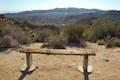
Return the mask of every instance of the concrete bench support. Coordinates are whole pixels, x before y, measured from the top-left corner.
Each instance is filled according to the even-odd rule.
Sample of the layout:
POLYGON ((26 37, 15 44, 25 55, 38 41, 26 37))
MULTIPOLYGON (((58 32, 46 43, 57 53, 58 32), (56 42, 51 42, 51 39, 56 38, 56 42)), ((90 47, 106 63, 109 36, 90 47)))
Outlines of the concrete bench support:
POLYGON ((88 55, 84 55, 83 64, 83 68, 84 72, 87 71, 89 70, 87 70, 88 68, 88 55))
POLYGON ((27 72, 31 72, 35 70, 36 67, 33 65, 32 54, 33 53, 26 53, 26 63, 22 66, 21 71, 24 72, 27 70, 27 72))
POLYGON ((27 68, 30 68, 33 63, 32 58, 32 54, 31 53, 27 54, 26 52, 26 58, 27 68))

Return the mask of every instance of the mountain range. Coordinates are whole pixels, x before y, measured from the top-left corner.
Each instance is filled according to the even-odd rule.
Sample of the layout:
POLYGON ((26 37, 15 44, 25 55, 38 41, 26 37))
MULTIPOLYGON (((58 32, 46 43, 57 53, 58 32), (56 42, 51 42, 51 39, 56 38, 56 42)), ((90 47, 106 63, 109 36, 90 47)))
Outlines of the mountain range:
POLYGON ((93 9, 77 8, 54 8, 56 9, 44 10, 37 10, 27 11, 16 13, 6 13, 5 15, 13 18, 19 21, 26 21, 34 24, 49 23, 61 23, 59 24, 63 23, 61 24, 69 23, 73 23, 79 21, 83 19, 87 19, 95 17, 104 16, 110 16, 115 20, 120 20, 120 11, 114 10, 108 10, 104 11, 106 10, 93 9))

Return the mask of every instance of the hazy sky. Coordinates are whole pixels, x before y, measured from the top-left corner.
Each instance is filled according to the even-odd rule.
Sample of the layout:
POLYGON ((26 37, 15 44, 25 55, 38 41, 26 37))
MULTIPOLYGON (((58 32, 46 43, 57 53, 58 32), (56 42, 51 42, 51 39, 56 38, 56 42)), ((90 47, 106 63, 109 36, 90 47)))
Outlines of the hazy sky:
POLYGON ((87 9, 95 8, 104 10, 108 10, 113 9, 120 10, 120 0, 0 0, 0 13, 12 12, 16 12, 30 10, 37 10, 44 9, 42 10, 46 9, 45 10, 47 9, 60 8, 74 7, 81 8, 89 8, 87 9))

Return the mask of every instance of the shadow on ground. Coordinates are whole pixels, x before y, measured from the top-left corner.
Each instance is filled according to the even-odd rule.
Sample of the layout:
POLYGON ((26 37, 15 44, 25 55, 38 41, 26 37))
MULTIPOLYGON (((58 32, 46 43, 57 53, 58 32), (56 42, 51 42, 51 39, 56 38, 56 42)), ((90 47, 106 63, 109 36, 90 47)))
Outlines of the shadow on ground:
POLYGON ((17 79, 20 80, 24 80, 24 79, 26 75, 30 75, 34 70, 33 71, 29 71, 29 68, 26 68, 25 71, 21 71, 22 73, 22 75, 17 79))

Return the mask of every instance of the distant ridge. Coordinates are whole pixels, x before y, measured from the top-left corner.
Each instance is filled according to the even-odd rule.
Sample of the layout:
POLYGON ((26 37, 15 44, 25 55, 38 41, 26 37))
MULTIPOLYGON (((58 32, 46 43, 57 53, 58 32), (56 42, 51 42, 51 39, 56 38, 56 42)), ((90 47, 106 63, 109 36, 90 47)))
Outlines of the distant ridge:
POLYGON ((38 10, 24 11, 16 13, 6 13, 9 14, 25 14, 38 13, 44 13, 49 12, 47 13, 51 12, 62 13, 68 13, 68 14, 72 13, 76 14, 89 13, 103 12, 105 12, 103 10, 95 9, 91 9, 79 8, 75 8, 69 7, 71 8, 57 8, 46 10, 38 10))
POLYGON ((120 11, 114 10, 107 10, 107 11, 96 9, 92 9, 78 8, 74 8, 70 7, 72 8, 58 8, 47 10, 39 10, 25 11, 17 13, 9 13, 5 14, 5 15, 13 18, 20 21, 26 21, 37 24, 44 23, 69 23, 73 22, 73 23, 82 19, 87 18, 93 17, 104 16, 102 15, 107 16, 107 15, 113 17, 113 19, 118 20, 120 20, 120 11))

